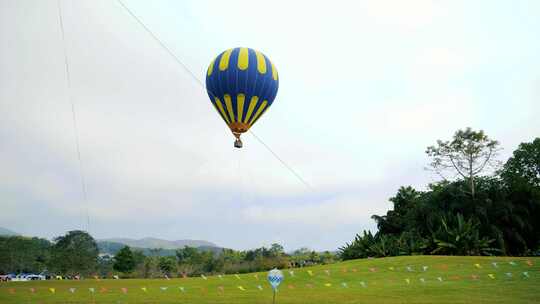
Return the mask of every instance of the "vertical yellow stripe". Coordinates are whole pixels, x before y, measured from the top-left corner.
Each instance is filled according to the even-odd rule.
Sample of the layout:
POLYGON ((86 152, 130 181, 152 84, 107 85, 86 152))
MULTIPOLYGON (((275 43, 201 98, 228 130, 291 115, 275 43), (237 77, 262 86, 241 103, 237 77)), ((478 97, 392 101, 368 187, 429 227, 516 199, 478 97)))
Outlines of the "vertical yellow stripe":
POLYGON ((271 63, 272 72, 272 76, 274 80, 277 80, 278 78, 277 70, 274 65, 275 64, 271 63))
POLYGON ((217 107, 219 110, 223 118, 226 120, 227 124, 231 123, 230 122, 225 112, 221 102, 219 98, 215 97, 215 100, 217 107))
POLYGON ((226 50, 222 55, 219 64, 219 69, 220 71, 224 71, 228 68, 230 56, 233 50, 234 49, 228 49, 230 50, 226 50))
POLYGON ((257 64, 257 68, 260 74, 265 74, 267 70, 266 67, 266 63, 264 55, 257 51, 254 52, 256 52, 257 64))
POLYGON ((245 95, 243 94, 238 94, 237 97, 237 109, 238 117, 237 121, 240 122, 242 122, 242 120, 244 108, 245 95))
POLYGON ((209 67, 208 70, 207 75, 210 76, 212 74, 215 61, 215 57, 211 62, 209 67))
POLYGON ((247 48, 240 48, 237 65, 240 70, 245 70, 248 68, 249 62, 249 52, 247 48))
POLYGON ((230 116, 231 122, 235 122, 235 118, 233 109, 231 100, 231 96, 227 94, 225 94, 224 97, 226 107, 228 112, 230 116))
POLYGON ((258 101, 258 96, 253 96, 251 99, 246 116, 244 120, 244 123, 247 123, 258 101))
POLYGON ((258 117, 267 105, 267 101, 265 100, 264 100, 251 120, 249 124, 251 126, 253 123, 258 117))

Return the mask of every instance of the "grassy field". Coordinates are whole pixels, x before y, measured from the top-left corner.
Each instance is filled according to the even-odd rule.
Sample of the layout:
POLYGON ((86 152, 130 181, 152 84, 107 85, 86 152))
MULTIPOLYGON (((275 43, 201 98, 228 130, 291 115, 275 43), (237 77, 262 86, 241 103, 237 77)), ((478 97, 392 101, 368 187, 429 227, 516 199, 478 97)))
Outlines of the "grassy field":
MULTIPOLYGON (((472 257, 413 256, 376 259, 366 259, 293 270, 294 275, 284 270, 285 279, 279 289, 276 303, 495 303, 540 303, 540 258, 472 257)), ((266 273, 241 275, 211 276, 206 278, 133 280, 109 280, 6 282, 0 283, 0 303, 206 303, 272 303, 272 292, 266 280, 266 273), (94 288, 95 292, 90 292, 88 288, 94 288)))

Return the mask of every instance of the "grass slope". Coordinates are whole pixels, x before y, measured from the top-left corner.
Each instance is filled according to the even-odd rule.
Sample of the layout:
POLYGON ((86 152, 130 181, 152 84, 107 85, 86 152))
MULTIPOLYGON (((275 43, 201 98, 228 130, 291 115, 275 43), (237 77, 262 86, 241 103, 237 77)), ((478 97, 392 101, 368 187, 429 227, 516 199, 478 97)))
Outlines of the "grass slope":
MULTIPOLYGON (((377 259, 366 259, 300 269, 294 269, 294 276, 284 270, 285 278, 279 290, 276 303, 491 303, 540 303, 540 258, 477 257, 412 256, 377 259), (528 278, 522 273, 527 272, 528 278), (308 274, 309 269, 313 275, 308 274)), ((0 283, 0 303, 203 303, 271 303, 272 293, 266 280, 265 273, 257 273, 259 280, 253 274, 233 275, 218 277, 180 279, 126 280, 104 280, 20 282, 0 283), (90 293, 87 288, 95 288, 95 294, 90 293), (70 293, 69 288, 77 288, 74 293, 70 293), (127 294, 122 293, 121 288, 127 288, 127 294), (35 288, 35 293, 30 293, 30 288, 35 288), (49 288, 55 288, 55 293, 50 292, 49 288), (147 292, 142 291, 141 287, 146 287, 147 292), (181 292, 179 287, 183 287, 185 292, 181 292), (258 290, 259 284, 264 290, 258 290), (167 287, 166 291, 160 288, 167 287)))

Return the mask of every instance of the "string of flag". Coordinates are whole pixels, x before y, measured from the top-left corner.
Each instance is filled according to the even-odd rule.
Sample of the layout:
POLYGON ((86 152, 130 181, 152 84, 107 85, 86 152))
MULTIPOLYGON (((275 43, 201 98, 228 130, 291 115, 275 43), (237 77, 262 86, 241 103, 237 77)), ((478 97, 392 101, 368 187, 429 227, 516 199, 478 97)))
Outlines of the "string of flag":
MULTIPOLYGON (((510 271, 500 272, 493 271, 484 275, 476 274, 471 274, 467 276, 452 275, 445 278, 441 276, 434 278, 423 277, 417 278, 419 283, 425 284, 431 281, 442 283, 448 280, 451 281, 467 279, 477 281, 483 278, 490 280, 495 280, 499 278, 514 279, 514 278, 529 279, 532 274, 528 271, 508 272, 510 271)), ((94 287, 90 287, 86 289, 82 288, 69 287, 61 290, 59 288, 51 287, 40 288, 32 287, 26 290, 32 294, 38 293, 38 289, 55 295, 59 292, 67 292, 74 294, 86 290, 93 295, 98 289, 100 293, 107 293, 117 291, 123 294, 128 294, 128 292, 137 292, 137 289, 133 290, 126 287, 121 287, 116 289, 112 289, 102 286, 98 288, 94 287)), ((310 289, 316 288, 319 285, 326 288, 353 288, 355 287, 368 288, 368 281, 344 281, 339 284, 329 282, 316 284, 315 282, 309 282, 304 285, 300 284, 288 283, 287 288, 292 290, 297 288, 304 287, 310 289)), ((147 293, 156 291, 161 292, 168 292, 172 290, 182 293, 188 292, 188 288, 181 286, 173 287, 169 286, 151 287, 143 286, 139 288, 140 292, 147 293)), ((242 281, 246 283, 240 285, 236 285, 236 289, 244 292, 252 290, 257 291, 265 291, 261 284, 250 285, 238 274, 234 274, 234 278, 240 283, 242 281)), ((401 269, 411 273, 428 273, 430 267, 426 265, 420 266, 406 265, 401 269)), ((494 270, 501 270, 502 262, 492 262, 488 264, 473 263, 472 267, 478 270, 490 267, 494 270)), ((333 276, 330 269, 324 269, 320 274, 322 278, 333 276)), ((296 278, 300 270, 288 270, 289 278, 296 278)), ((203 293, 207 291, 206 287, 197 286, 189 288, 189 291, 199 290, 203 293)), ((309 269, 304 272, 310 277, 316 277, 317 275, 314 270, 309 269)), ((410 285, 414 283, 414 279, 408 277, 403 280, 405 285, 410 285)), ((222 285, 218 285, 216 291, 221 294, 226 292, 226 288, 222 285)), ((17 291, 21 292, 21 288, 12 288, 7 289, 8 293, 14 295, 17 291)), ((342 268, 342 273, 353 272, 358 272, 357 268, 346 269, 348 268, 342 268)), ((393 266, 389 266, 387 271, 394 272, 399 271, 400 267, 393 266)), ((445 270, 449 268, 447 265, 442 264, 434 267, 445 270)), ((380 270, 374 267, 370 267, 366 269, 370 272, 377 272, 380 270)), ((200 274, 201 279, 206 281, 213 277, 200 274)), ((507 265, 514 266, 519 266, 515 261, 509 261, 507 265)), ((534 265, 529 259, 524 263, 530 267, 534 265)), ((255 281, 259 282, 259 274, 253 274, 255 281)), ((222 281, 226 278, 220 274, 216 277, 222 281)), ((100 281, 99 277, 95 276, 96 281, 100 281)), ((164 278, 170 280, 169 276, 164 278)), ((115 275, 113 279, 118 279, 115 275)), ((390 281, 395 283, 395 279, 390 281)), ((376 284, 375 280, 372 284, 376 284)))

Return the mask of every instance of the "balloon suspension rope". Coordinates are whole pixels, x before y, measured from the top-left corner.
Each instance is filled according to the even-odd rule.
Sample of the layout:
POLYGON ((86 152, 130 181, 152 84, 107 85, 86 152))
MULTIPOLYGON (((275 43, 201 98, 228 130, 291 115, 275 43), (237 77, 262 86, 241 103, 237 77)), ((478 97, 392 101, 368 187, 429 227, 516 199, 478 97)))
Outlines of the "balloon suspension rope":
POLYGON ((72 119, 74 131, 75 139, 75 143, 79 166, 80 179, 83 197, 86 207, 85 211, 87 224, 86 231, 90 233, 90 221, 88 207, 89 207, 86 184, 84 176, 80 147, 80 142, 79 135, 75 105, 72 94, 70 70, 66 43, 64 26, 63 22, 61 5, 60 0, 57 0, 59 21, 61 32, 64 56, 65 70, 67 89, 67 94, 68 99, 71 104, 72 119))
MULTIPOLYGON (((124 4, 122 0, 117 0, 120 5, 135 19, 140 26, 144 28, 147 33, 178 63, 187 72, 188 72, 197 83, 214 97, 216 97, 212 92, 208 90, 200 79, 181 61, 179 57, 174 54, 171 49, 166 46, 135 14, 124 4)), ((311 190, 315 189, 308 183, 289 165, 281 158, 260 138, 256 136, 254 132, 250 130, 249 132, 289 171, 303 184, 311 190)))

